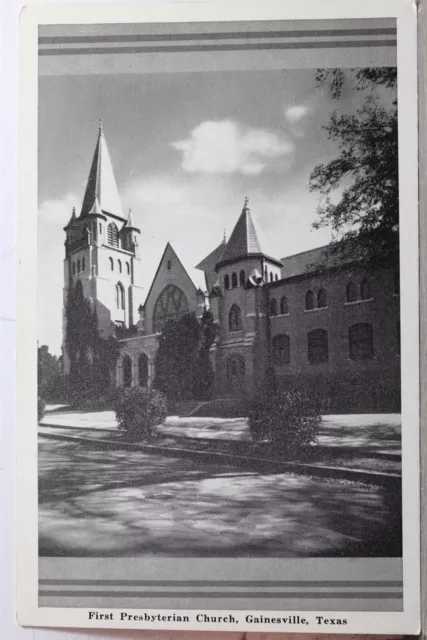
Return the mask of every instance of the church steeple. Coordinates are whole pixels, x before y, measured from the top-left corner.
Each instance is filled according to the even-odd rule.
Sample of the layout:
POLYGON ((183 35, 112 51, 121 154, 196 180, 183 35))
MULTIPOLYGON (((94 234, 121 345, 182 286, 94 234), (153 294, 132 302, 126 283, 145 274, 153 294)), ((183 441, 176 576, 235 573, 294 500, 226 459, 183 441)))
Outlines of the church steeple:
POLYGON ((231 261, 246 257, 252 254, 261 254, 262 252, 252 217, 248 205, 248 199, 246 196, 241 214, 231 234, 223 254, 221 258, 221 262, 226 261, 231 261))
POLYGON ((95 212, 100 208, 100 212, 108 213, 119 217, 125 221, 123 213, 120 199, 109 153, 102 126, 102 122, 100 119, 98 137, 84 197, 81 211, 81 215, 85 216, 95 212))

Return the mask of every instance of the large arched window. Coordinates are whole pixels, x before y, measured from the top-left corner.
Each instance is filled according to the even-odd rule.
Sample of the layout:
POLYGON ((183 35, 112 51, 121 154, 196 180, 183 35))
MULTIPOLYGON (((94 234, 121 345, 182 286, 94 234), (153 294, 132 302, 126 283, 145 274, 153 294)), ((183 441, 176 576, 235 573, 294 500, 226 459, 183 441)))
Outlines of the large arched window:
POLYGON ((242 330, 242 326, 241 311, 237 304, 233 304, 229 312, 229 330, 230 332, 242 330))
POLYGON ((348 303, 355 302, 357 299, 357 288, 355 284, 351 281, 347 284, 346 289, 346 302, 348 303))
POLYGON ((270 301, 270 315, 272 316, 276 316, 278 312, 277 300, 274 298, 273 297, 270 301))
POLYGON ((359 323, 351 326, 349 329, 349 355, 352 360, 363 360, 372 359, 374 356, 373 333, 372 325, 368 323, 359 323))
POLYGON ((230 287, 230 279, 227 273, 224 277, 224 287, 227 291, 230 287))
POLYGON ((131 359, 129 355, 125 355, 123 358, 122 364, 123 378, 123 386, 126 387, 131 387, 132 383, 132 363, 131 359))
POLYGON ((236 288, 237 286, 237 275, 234 271, 232 274, 231 280, 231 284, 232 288, 236 288))
POLYGON ((112 272, 114 269, 114 262, 113 258, 110 257, 109 259, 110 269, 112 272))
POLYGON ((280 314, 282 315, 286 315, 289 313, 289 309, 287 297, 283 295, 280 301, 280 314))
POLYGON ((138 362, 138 374, 139 386, 146 387, 148 383, 148 359, 147 354, 143 353, 139 355, 138 362))
POLYGON ((314 309, 314 295, 312 291, 310 290, 308 290, 305 297, 305 308, 306 310, 310 310, 314 309))
POLYGON ((119 246, 119 236, 118 229, 115 223, 110 223, 107 228, 107 238, 108 244, 112 246, 117 247, 119 246))
POLYGON ((239 282, 241 286, 244 286, 245 284, 245 271, 243 269, 240 271, 239 278, 239 282))
POLYGON ((328 354, 328 334, 326 330, 322 329, 317 329, 308 333, 307 340, 308 338, 308 360, 310 364, 319 364, 328 362, 329 355, 328 354))
POLYGON ((279 365, 285 365, 290 363, 290 339, 288 335, 284 334, 280 334, 273 337, 272 342, 273 360, 274 364, 279 365))
POLYGON ((363 300, 370 300, 372 297, 372 293, 370 281, 369 282, 368 278, 364 277, 361 282, 360 289, 360 298, 363 300))
POLYGON ((119 281, 116 286, 116 305, 118 309, 124 310, 125 308, 125 291, 123 286, 119 281))
POLYGON ((189 312, 188 301, 182 290, 174 285, 167 285, 159 295, 154 306, 153 317, 153 333, 161 332, 167 321, 175 321, 189 312))
POLYGON ((326 291, 324 288, 320 288, 317 293, 317 307, 319 308, 323 308, 327 306, 327 298, 326 291))

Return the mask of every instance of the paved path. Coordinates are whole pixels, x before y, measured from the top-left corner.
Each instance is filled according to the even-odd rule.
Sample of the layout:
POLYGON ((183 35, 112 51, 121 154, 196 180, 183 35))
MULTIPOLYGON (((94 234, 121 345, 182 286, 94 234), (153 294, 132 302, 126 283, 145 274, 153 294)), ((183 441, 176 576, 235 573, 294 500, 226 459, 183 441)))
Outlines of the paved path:
MULTIPOLYGON (((338 447, 370 448, 383 451, 400 452, 400 432, 401 418, 400 414, 359 414, 355 415, 329 415, 323 417, 317 444, 338 447)), ((159 433, 163 435, 180 436, 218 440, 250 441, 250 433, 246 418, 216 418, 168 416, 164 424, 158 427, 159 433)), ((84 412, 66 411, 47 413, 42 422, 55 425, 81 428, 104 429, 118 429, 114 411, 84 412)))
POLYGON ((39 450, 40 550, 42 555, 143 555, 150 554, 179 555, 265 555, 286 557, 360 555, 397 555, 399 550, 398 498, 383 489, 350 482, 323 480, 283 473, 269 474, 237 470, 229 464, 198 464, 194 461, 123 450, 101 451, 87 445, 42 439, 39 450))

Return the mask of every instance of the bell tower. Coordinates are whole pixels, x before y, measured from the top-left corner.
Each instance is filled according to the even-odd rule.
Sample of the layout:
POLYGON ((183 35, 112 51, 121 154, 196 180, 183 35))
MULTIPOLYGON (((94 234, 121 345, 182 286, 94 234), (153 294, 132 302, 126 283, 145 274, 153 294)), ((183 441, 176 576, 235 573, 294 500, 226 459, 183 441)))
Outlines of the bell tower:
POLYGON ((119 336, 128 328, 132 327, 137 320, 136 310, 142 301, 142 290, 138 282, 138 270, 136 266, 139 260, 138 237, 141 231, 133 224, 131 211, 124 215, 102 126, 100 121, 98 135, 81 210, 78 217, 74 207, 68 224, 64 227, 65 235, 63 333, 64 373, 69 373, 69 361, 66 350, 67 320, 67 301, 71 290, 81 286, 84 299, 89 300, 92 310, 96 315, 97 326, 99 336, 105 338, 115 335, 119 336))

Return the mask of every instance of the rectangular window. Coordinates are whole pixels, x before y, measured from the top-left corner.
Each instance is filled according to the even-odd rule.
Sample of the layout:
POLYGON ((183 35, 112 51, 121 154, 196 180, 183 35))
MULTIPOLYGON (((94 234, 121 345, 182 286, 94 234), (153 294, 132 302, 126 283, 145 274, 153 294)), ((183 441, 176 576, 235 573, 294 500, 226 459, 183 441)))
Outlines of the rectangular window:
POLYGON ((373 334, 372 325, 367 323, 361 323, 350 326, 349 330, 349 355, 352 360, 365 360, 372 359, 374 355, 373 334))

